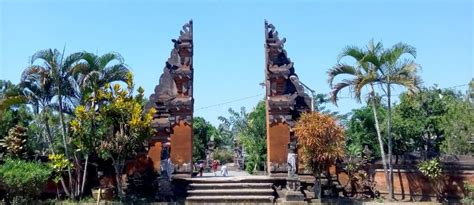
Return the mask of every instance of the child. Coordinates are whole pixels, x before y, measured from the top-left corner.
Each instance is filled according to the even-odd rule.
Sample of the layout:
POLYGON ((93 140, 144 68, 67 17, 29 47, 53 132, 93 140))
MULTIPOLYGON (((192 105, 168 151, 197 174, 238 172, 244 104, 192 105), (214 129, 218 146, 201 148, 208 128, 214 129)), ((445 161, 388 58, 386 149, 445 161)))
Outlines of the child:
POLYGON ((226 177, 227 176, 228 176, 227 166, 226 165, 222 165, 221 168, 221 175, 226 177))

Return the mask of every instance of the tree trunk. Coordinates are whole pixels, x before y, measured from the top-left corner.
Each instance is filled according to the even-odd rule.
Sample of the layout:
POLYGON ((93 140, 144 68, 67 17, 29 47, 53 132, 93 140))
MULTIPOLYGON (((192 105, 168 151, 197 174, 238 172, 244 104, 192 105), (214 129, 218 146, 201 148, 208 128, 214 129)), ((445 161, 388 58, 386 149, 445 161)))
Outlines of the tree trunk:
POLYGON ((373 112, 374 114, 375 126, 377 134, 377 138, 379 143, 381 154, 382 161, 385 175, 388 191, 390 194, 391 192, 390 179, 389 177, 386 160, 385 158, 385 154, 383 146, 382 136, 381 136, 379 124, 376 110, 375 93, 373 86, 373 84, 371 84, 372 106, 373 112))
POLYGON ((392 144, 391 125, 391 86, 389 81, 387 88, 388 108, 388 113, 387 128, 388 148, 388 158, 389 173, 390 187, 391 189, 389 191, 389 199, 393 199, 394 195, 393 184, 393 178, 392 153, 392 144))
MULTIPOLYGON (((44 121, 47 134, 47 138, 50 148, 52 154, 55 154, 54 147, 52 143, 52 136, 50 127, 48 121, 47 113, 46 113, 45 112, 44 121)), ((66 185, 62 176, 61 177, 61 183, 63 190, 67 196, 70 196, 71 194, 68 189, 66 185)), ((47 109, 46 111, 47 112, 47 109)))
POLYGON ((115 171, 116 185, 117 193, 120 199, 122 199, 124 198, 124 194, 122 188, 122 182, 121 177, 123 162, 119 158, 117 159, 113 159, 115 158, 111 157, 115 171))
POLYGON ((89 155, 86 155, 85 159, 85 163, 84 167, 85 165, 83 176, 81 189, 79 197, 80 195, 82 198, 82 196, 84 192, 84 188, 86 183, 85 183, 87 178, 85 177, 87 177, 87 173, 88 163, 89 155))
POLYGON ((315 184, 315 187, 317 187, 317 191, 315 192, 315 196, 319 199, 321 199, 322 195, 322 190, 321 177, 321 173, 318 169, 316 178, 317 180, 317 184, 315 184))
POLYGON ((45 117, 44 115, 44 121, 47 135, 46 137, 48 141, 50 148, 51 152, 54 154, 55 154, 54 147, 52 141, 52 137, 51 130, 49 124, 49 118, 47 117, 47 113, 44 113, 45 117))
MULTIPOLYGON (((62 134, 62 139, 65 152, 65 155, 68 160, 70 160, 66 138, 66 128, 63 115, 62 106, 62 101, 61 88, 58 87, 58 96, 59 104, 58 109, 60 116, 59 115, 60 119, 62 130, 61 128, 62 134)), ((68 167, 67 170, 68 171, 69 183, 70 190, 73 190, 72 176, 70 167, 68 167)), ((58 86, 60 86, 59 84, 58 86)))

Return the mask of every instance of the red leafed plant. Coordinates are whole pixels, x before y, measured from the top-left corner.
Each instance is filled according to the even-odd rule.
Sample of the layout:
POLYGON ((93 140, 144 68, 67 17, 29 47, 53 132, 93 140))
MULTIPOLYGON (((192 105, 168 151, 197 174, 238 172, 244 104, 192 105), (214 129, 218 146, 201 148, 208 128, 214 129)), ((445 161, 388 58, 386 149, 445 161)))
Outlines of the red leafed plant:
MULTIPOLYGON (((315 112, 310 113, 303 113, 295 126, 295 131, 298 141, 298 146, 302 151, 302 155, 301 157, 306 167, 311 170, 318 181, 317 191, 316 195, 320 198, 321 182, 320 176, 323 171, 327 171, 330 165, 335 164, 335 160, 344 158, 344 145, 345 141, 344 134, 344 130, 332 116, 315 112)), ((329 176, 329 172, 326 172, 326 176, 329 176)))

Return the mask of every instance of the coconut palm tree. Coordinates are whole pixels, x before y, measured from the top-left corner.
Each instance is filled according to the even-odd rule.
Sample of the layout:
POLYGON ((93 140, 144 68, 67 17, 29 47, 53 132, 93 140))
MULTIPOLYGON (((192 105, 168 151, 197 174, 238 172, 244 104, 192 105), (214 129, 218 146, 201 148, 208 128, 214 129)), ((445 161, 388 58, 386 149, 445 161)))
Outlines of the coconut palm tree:
POLYGON ((333 102, 337 102, 337 96, 342 89, 347 88, 353 93, 356 100, 360 102, 362 91, 364 87, 368 86, 369 90, 369 99, 372 104, 378 140, 381 152, 382 161, 387 182, 389 194, 389 198, 393 198, 393 170, 391 165, 392 161, 392 138, 390 133, 391 119, 391 89, 393 85, 398 85, 408 88, 409 91, 416 91, 421 81, 416 74, 419 67, 413 60, 399 60, 403 54, 408 54, 415 57, 416 53, 415 49, 407 44, 399 43, 388 49, 384 49, 382 43, 375 44, 371 40, 365 50, 354 46, 346 47, 340 55, 338 59, 339 63, 328 71, 329 79, 329 83, 332 89, 331 95, 333 102), (389 166, 390 174, 388 174, 387 165, 380 128, 376 110, 377 102, 377 95, 375 91, 375 86, 379 86, 385 93, 388 99, 388 120, 387 129, 389 166), (339 62, 344 57, 351 57, 356 60, 356 64, 353 66, 339 62), (348 79, 344 79, 340 82, 336 84, 333 83, 335 78, 342 75, 352 76, 348 79))

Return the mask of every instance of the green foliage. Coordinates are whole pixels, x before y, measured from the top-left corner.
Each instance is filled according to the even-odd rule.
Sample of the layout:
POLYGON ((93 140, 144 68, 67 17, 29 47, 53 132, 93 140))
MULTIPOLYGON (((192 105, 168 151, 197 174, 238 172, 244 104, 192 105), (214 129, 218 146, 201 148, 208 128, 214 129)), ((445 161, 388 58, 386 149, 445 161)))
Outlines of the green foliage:
POLYGON ((90 98, 86 103, 96 109, 81 105, 76 107, 75 112, 76 118, 72 120, 70 124, 77 152, 87 153, 93 151, 97 152, 101 158, 112 160, 115 171, 118 186, 116 186, 120 197, 125 196, 122 190, 123 184, 121 177, 126 160, 133 156, 142 149, 144 143, 153 133, 151 126, 151 122, 154 109, 150 109, 145 113, 143 103, 143 89, 139 87, 137 95, 133 95, 134 84, 132 74, 128 72, 127 77, 126 88, 122 88, 119 84, 112 85, 108 84, 98 90, 95 96, 90 98), (101 102, 100 106, 95 106, 97 102, 101 102))
POLYGON ((441 151, 448 154, 466 154, 473 153, 473 148, 469 143, 473 138, 474 128, 474 109, 473 105, 463 98, 462 95, 451 90, 441 90, 433 87, 423 89, 415 95, 403 94, 400 97, 400 103, 396 105, 393 110, 393 118, 392 130, 394 138, 394 153, 398 155, 418 149, 426 146, 430 152, 437 152, 441 151))
POLYGON ((60 181, 62 173, 68 168, 70 168, 73 166, 71 162, 65 158, 64 154, 51 154, 47 156, 50 161, 48 164, 48 165, 54 173, 54 177, 53 180, 57 183, 60 181))
POLYGON ((26 97, 22 95, 21 91, 19 86, 14 84, 9 81, 4 80, 0 80, 0 114, 3 114, 4 111, 9 109, 11 107, 10 106, 22 104, 26 102, 26 97))
POLYGON ((36 162, 28 162, 21 160, 17 160, 7 159, 3 165, 0 165, 0 176, 1 182, 5 187, 8 193, 8 197, 10 200, 14 200, 19 197, 31 199, 39 195, 41 190, 46 183, 52 171, 46 166, 40 163, 36 162))
POLYGON ((465 191, 463 199, 461 200, 463 204, 469 205, 474 204, 474 184, 471 184, 467 182, 464 182, 464 187, 465 191))
MULTIPOLYGON (((216 134, 216 128, 203 118, 201 117, 195 117, 193 120, 193 161, 195 162, 199 160, 206 159, 206 151, 208 148, 208 144, 210 140, 210 137, 216 134)), ((216 147, 218 147, 217 142, 216 143, 216 147)))
POLYGON ((233 161, 233 153, 227 149, 223 148, 218 148, 214 150, 214 158, 215 160, 219 160, 220 163, 223 164, 229 163, 233 161))
POLYGON ((425 161, 424 161, 419 164, 418 167, 419 171, 425 176, 432 180, 435 180, 442 176, 442 170, 440 161, 437 159, 433 159, 425 161))
POLYGON ((454 98, 450 98, 446 100, 447 112, 443 116, 441 120, 441 127, 444 131, 443 140, 441 144, 441 151, 448 154, 474 154, 474 147, 472 143, 474 140, 474 104, 469 103, 469 101, 454 98))
POLYGON ((229 108, 230 118, 219 117, 224 126, 228 127, 234 137, 242 146, 247 155, 245 158, 245 169, 250 173, 262 168, 266 160, 266 130, 265 101, 260 101, 251 113, 247 113, 243 107, 240 112, 233 111, 235 110, 229 108))
MULTIPOLYGON (((345 122, 346 132, 346 144, 349 148, 351 146, 362 147, 368 144, 369 149, 373 151, 376 156, 380 156, 380 147, 377 141, 377 132, 375 126, 375 121, 371 105, 367 105, 358 109, 353 109, 347 122, 345 122)), ((386 111, 384 107, 380 106, 377 109, 378 117, 379 121, 385 119, 386 111)))
POLYGON ((5 155, 10 158, 22 158, 26 156, 26 141, 28 136, 27 135, 27 129, 20 125, 18 125, 12 128, 11 128, 8 134, 4 139, 0 140, 0 147, 3 147, 5 151, 5 155))
POLYGON ((433 159, 421 162, 418 166, 418 170, 425 176, 429 179, 436 192, 437 199, 440 201, 444 199, 443 192, 443 180, 440 179, 443 175, 442 167, 440 162, 439 159, 435 158, 433 159))

